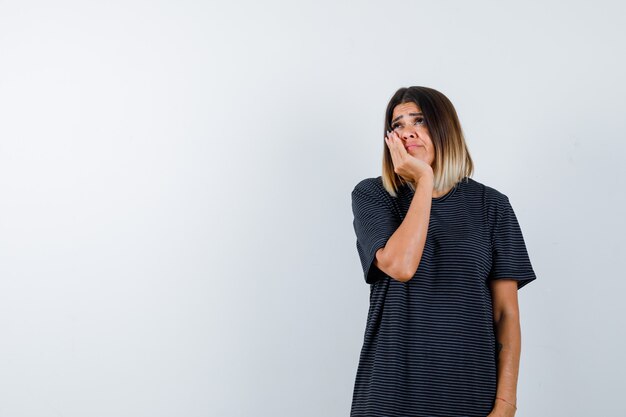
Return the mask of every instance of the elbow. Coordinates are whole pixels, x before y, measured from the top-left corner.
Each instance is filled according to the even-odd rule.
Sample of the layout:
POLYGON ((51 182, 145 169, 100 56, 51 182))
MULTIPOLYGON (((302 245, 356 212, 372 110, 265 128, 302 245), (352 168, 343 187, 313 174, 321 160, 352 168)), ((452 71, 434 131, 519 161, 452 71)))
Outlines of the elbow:
POLYGON ((409 281, 415 276, 417 268, 415 268, 412 266, 403 266, 396 268, 397 273, 396 271, 395 275, 397 280, 405 283, 409 281))
POLYGON ((515 308, 502 308, 494 307, 493 312, 493 321, 495 325, 500 325, 503 321, 508 320, 513 320, 519 322, 519 311, 515 308))
POLYGON ((405 262, 400 262, 395 259, 389 259, 386 253, 381 249, 377 254, 377 263, 381 269, 387 273, 392 278, 401 282, 408 282, 416 275, 417 265, 409 264, 405 262))
POLYGON ((403 273, 405 274, 402 274, 402 280, 403 282, 407 282, 411 280, 415 275, 417 270, 413 268, 410 268, 403 273))
POLYGON ((393 266, 388 266, 385 268, 381 268, 385 274, 396 281, 405 282, 409 281, 411 277, 403 270, 393 266))

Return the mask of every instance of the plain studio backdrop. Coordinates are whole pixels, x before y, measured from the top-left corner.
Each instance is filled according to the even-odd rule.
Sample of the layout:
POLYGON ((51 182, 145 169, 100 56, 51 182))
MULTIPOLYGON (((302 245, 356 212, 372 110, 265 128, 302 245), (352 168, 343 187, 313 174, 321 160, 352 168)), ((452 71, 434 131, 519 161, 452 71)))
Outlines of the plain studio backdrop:
POLYGON ((0 417, 211 417, 348 416, 370 296, 356 251, 350 193, 360 179, 381 175, 384 109, 397 88, 421 84, 447 94, 457 109, 476 168, 474 178, 507 194, 516 212, 538 280, 520 290, 522 343, 517 416, 623 416, 625 283, 618 260, 625 252, 624 190, 625 110, 624 6, 622 2, 425 2, 276 2, 124 1, 0 2, 0 417))

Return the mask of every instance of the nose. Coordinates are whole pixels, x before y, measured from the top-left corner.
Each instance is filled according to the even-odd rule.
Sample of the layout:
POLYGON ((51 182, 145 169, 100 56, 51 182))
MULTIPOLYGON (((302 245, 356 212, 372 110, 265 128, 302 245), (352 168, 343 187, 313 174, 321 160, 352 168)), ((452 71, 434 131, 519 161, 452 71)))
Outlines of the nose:
POLYGON ((416 132, 409 126, 402 129, 399 136, 405 141, 409 139, 415 139, 417 136, 416 132))

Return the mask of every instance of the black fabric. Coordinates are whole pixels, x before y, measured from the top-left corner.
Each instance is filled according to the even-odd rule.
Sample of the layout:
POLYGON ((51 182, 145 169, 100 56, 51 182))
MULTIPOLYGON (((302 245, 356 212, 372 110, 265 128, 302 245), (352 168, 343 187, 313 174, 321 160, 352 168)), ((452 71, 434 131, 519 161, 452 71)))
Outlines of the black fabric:
POLYGON ((377 250, 386 245, 388 239, 400 225, 399 216, 393 213, 393 207, 385 196, 386 191, 370 187, 356 187, 352 193, 352 208, 354 215, 353 226, 358 237, 356 245, 364 273, 365 282, 371 283, 385 276, 373 263, 377 250))
POLYGON ((391 278, 373 264, 376 251, 383 247, 401 223, 413 198, 413 191, 407 186, 401 187, 397 197, 393 197, 383 188, 381 177, 361 180, 352 191, 353 224, 356 235, 356 244, 366 283, 370 284, 370 304, 353 394, 351 417, 379 416, 444 417, 485 417, 492 410, 496 389, 496 343, 493 326, 493 313, 489 279, 515 279, 520 289, 536 278, 529 259, 519 224, 507 196, 468 177, 459 182, 448 194, 432 200, 427 238, 418 269, 412 279, 404 283, 391 278))
POLYGON ((497 207, 498 209, 497 217, 493 229, 492 240, 493 256, 489 279, 498 279, 514 277, 518 282, 518 290, 536 278, 530 262, 526 247, 518 220, 508 199, 506 196, 502 196, 497 207))

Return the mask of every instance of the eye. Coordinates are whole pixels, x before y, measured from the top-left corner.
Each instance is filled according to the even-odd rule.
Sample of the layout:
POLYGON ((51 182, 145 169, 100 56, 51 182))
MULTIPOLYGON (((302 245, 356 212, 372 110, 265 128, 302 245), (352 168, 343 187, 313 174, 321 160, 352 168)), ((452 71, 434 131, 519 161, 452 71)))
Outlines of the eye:
MULTIPOLYGON (((422 117, 416 117, 414 122, 414 126, 415 125, 419 126, 424 125, 425 121, 426 120, 422 117)), ((395 130, 401 127, 401 124, 397 123, 396 123, 391 126, 392 130, 395 130)))

